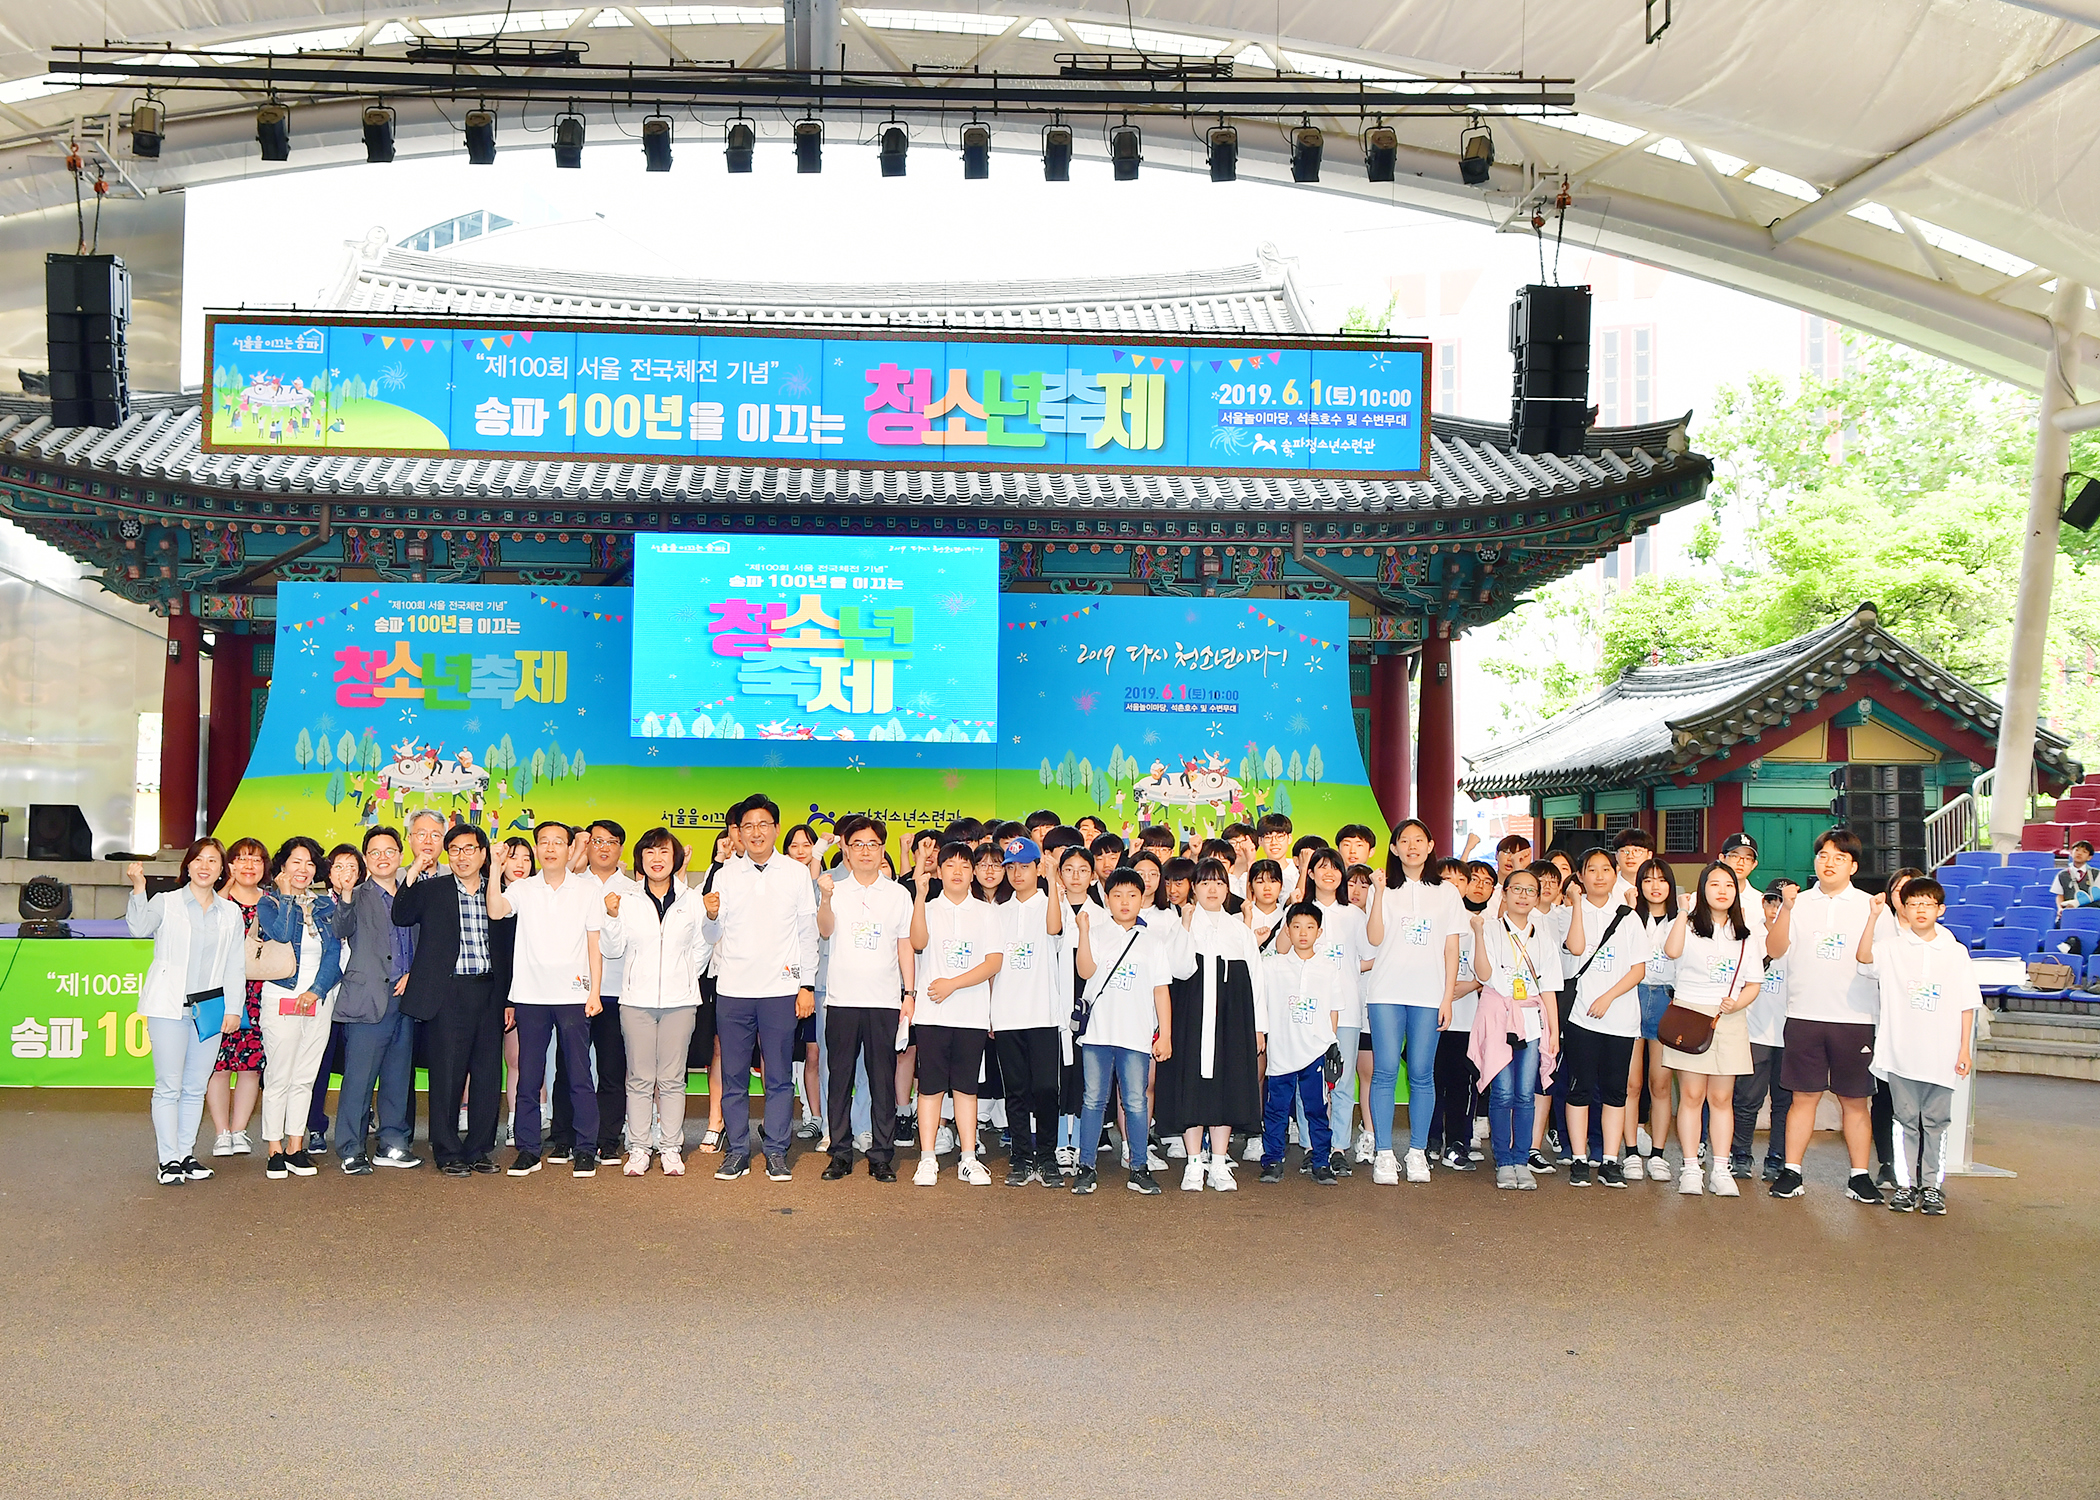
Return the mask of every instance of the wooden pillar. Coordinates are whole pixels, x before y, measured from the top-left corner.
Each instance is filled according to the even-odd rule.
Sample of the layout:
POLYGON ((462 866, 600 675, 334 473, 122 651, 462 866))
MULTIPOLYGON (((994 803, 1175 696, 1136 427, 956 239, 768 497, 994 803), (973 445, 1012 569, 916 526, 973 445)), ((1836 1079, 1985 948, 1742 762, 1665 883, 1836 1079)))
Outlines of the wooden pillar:
POLYGON ((1455 809, 1457 757, 1452 645, 1449 639, 1432 633, 1423 645, 1421 659, 1416 809, 1429 828, 1438 851, 1456 852, 1455 809))
POLYGON ((160 840, 163 847, 184 849, 196 838, 198 772, 199 768, 202 631, 195 617, 185 614, 171 614, 168 618, 162 713, 160 812, 160 840))
POLYGON ((219 633, 214 650, 209 737, 206 750, 206 826, 215 828, 234 794, 247 764, 251 739, 251 697, 254 637, 232 633, 230 628, 219 633))
POLYGON ((1718 852, 1729 837, 1744 831, 1744 783, 1732 781, 1720 781, 1713 784, 1714 799, 1709 812, 1706 842, 1710 858, 1718 858, 1718 852))
POLYGON ((1374 656, 1371 666, 1371 692, 1369 734, 1369 782, 1389 830, 1410 815, 1410 745, 1408 659, 1398 654, 1374 656))

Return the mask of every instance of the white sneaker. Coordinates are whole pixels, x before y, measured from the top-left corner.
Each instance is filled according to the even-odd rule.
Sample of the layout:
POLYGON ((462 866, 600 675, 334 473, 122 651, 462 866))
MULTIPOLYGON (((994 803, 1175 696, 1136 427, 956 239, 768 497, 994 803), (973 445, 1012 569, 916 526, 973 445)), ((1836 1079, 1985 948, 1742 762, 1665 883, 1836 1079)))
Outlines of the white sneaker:
POLYGON ((1518 1181, 1515 1168, 1507 1166, 1498 1166, 1495 1170, 1495 1184, 1498 1189, 1515 1189, 1518 1185, 1518 1181))
POLYGON ((1242 1160, 1250 1162, 1256 1162, 1262 1160, 1263 1150, 1263 1140, 1259 1134, 1250 1137, 1243 1151, 1242 1160))
POLYGON ((1631 1182, 1642 1180, 1645 1175, 1641 1159, 1636 1152, 1626 1151, 1621 1163, 1622 1173, 1626 1181, 1631 1182))
POLYGON ((499 1143, 504 1147, 515 1148, 514 1123, 513 1119, 507 1117, 503 1124, 499 1143))
POLYGON ((1685 1165, 1680 1172, 1678 1190, 1681 1195, 1696 1196, 1701 1195, 1704 1175, 1703 1169, 1695 1161, 1685 1165))
POLYGON ((1181 1190, 1199 1192, 1203 1189, 1206 1172, 1203 1161, 1199 1158, 1189 1158, 1182 1174, 1181 1190))
POLYGON ((1653 1151, 1653 1145, 1648 1131, 1645 1126, 1637 1126, 1637 1132, 1636 1151, 1632 1154, 1647 1155, 1653 1151))
POLYGON ((1169 1163, 1148 1145, 1146 1157, 1146 1167, 1148 1171, 1156 1172, 1166 1170, 1169 1163))
POLYGON ((956 1136, 952 1127, 944 1123, 938 1128, 934 1149, 934 1155, 946 1154, 956 1149, 956 1136))
POLYGON ((1233 1164, 1228 1157, 1221 1156, 1212 1160, 1209 1164, 1206 1175, 1207 1186, 1216 1191, 1237 1191, 1237 1183, 1233 1173, 1233 1164))
MULTIPOLYGON (((1378 1185, 1397 1185, 1399 1181, 1399 1171, 1397 1159, 1391 1150, 1376 1152, 1372 1167, 1372 1181, 1378 1185)), ((1410 1153, 1411 1159, 1420 1153, 1410 1153)))
POLYGON ((684 1175, 685 1169, 681 1152, 675 1149, 664 1149, 659 1154, 659 1167, 662 1175, 676 1177, 684 1175))
POLYGON ((931 1153, 923 1153, 914 1175, 914 1186, 930 1187, 937 1185, 939 1174, 939 1164, 936 1156, 931 1153))
POLYGON ((1526 1164, 1520 1163, 1513 1168, 1516 1187, 1521 1190, 1537 1190, 1538 1184, 1532 1169, 1526 1164))
POLYGON ((1186 1159, 1188 1155, 1185 1144, 1181 1137, 1177 1136, 1169 1141, 1167 1147, 1167 1156, 1172 1159, 1186 1159))
POLYGON ((216 1134, 215 1141, 211 1154, 215 1157, 229 1157, 235 1154, 233 1146, 233 1137, 231 1131, 223 1131, 216 1134))
POLYGON ((872 1131, 862 1131, 855 1134, 853 1138, 853 1144, 855 1149, 865 1154, 872 1147, 872 1131))
POLYGON ((1358 1164, 1370 1164, 1377 1154, 1374 1133, 1368 1129, 1363 1129, 1358 1132, 1354 1145, 1354 1161, 1358 1164))
POLYGON ((1647 1157, 1647 1174, 1650 1180, 1664 1182, 1669 1180, 1670 1170, 1666 1157, 1660 1152, 1655 1152, 1647 1157))
POLYGON ((640 1177, 645 1175, 650 1161, 651 1153, 646 1147, 635 1147, 629 1153, 623 1170, 626 1177, 640 1177))
POLYGON ((966 1185, 975 1186, 991 1185, 992 1178, 989 1172, 975 1155, 966 1154, 960 1163, 957 1170, 959 1180, 966 1185))
POLYGON ((1716 1162, 1711 1169, 1709 1175, 1709 1191, 1715 1196, 1731 1198, 1740 1197, 1740 1191, 1726 1164, 1716 1162))
POLYGON ((247 1155, 252 1154, 252 1147, 248 1134, 245 1130, 236 1130, 231 1133, 231 1155, 247 1155))
POLYGON ((1076 1146, 1060 1146, 1055 1149, 1055 1159, 1061 1175, 1076 1175, 1078 1168, 1078 1154, 1076 1146))
POLYGON ((1426 1152, 1419 1150, 1410 1150, 1405 1157, 1406 1180, 1410 1183, 1427 1183, 1431 1181, 1431 1168, 1426 1152))

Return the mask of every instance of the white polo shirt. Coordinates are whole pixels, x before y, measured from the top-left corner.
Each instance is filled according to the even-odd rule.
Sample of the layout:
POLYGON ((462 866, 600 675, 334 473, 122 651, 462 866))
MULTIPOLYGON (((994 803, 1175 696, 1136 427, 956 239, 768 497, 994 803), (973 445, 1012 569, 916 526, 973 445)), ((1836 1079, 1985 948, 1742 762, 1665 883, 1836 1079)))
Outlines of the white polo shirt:
MULTIPOLYGON (((1849 884, 1833 896, 1824 894, 1818 885, 1800 891, 1792 908, 1789 945, 1785 954, 1788 1018, 1832 1023, 1873 1024, 1880 1010, 1876 979, 1857 964, 1858 941, 1874 904, 1868 894, 1849 884)), ((1761 927, 1762 910, 1753 926, 1761 927)))
POLYGON ((1959 1083, 1955 1068, 1964 1029, 1971 1024, 1968 1012, 1982 1007, 1982 1000, 1967 947, 1943 927, 1936 927, 1930 942, 1905 929, 1886 941, 1877 932, 1873 963, 1879 1008, 1872 1071, 1880 1078, 1896 1077, 1953 1088, 1959 1083))
POLYGON ((1433 878, 1388 887, 1382 894, 1384 941, 1376 948, 1366 991, 1368 1002, 1436 1007, 1442 1004, 1445 980, 1445 955, 1449 938, 1469 932, 1468 915, 1455 888, 1433 878))
POLYGON ((511 1005, 582 1004, 591 998, 587 934, 602 929, 604 891, 596 880, 568 873, 557 887, 549 887, 543 874, 531 876, 507 887, 504 892, 516 915, 511 987, 507 1003, 511 1005))
MULTIPOLYGON (((741 854, 712 871, 712 891, 721 895, 718 918, 703 921, 702 933, 714 946, 715 971, 721 996, 764 997, 791 995, 803 986, 815 986, 817 963, 814 886, 807 868, 777 851, 761 867, 741 854)), ((708 882, 703 878, 703 899, 708 882)))
POLYGON ((991 1024, 991 986, 987 981, 956 990, 939 1003, 931 999, 927 989, 934 979, 953 979, 982 964, 988 956, 1003 951, 1003 927, 996 908, 972 896, 956 902, 943 893, 925 903, 928 942, 915 963, 917 987, 913 1024, 989 1031, 991 1024))
POLYGON ((1333 905, 1320 904, 1322 925, 1315 951, 1332 966, 1336 975, 1341 1027, 1362 1031, 1365 1022, 1365 1011, 1362 991, 1363 963, 1374 958, 1374 951, 1368 941, 1365 914, 1344 900, 1333 905))
MULTIPOLYGON (((1081 1043, 1149 1052, 1159 1029, 1155 990, 1174 981, 1177 948, 1165 926, 1179 927, 1171 913, 1155 911, 1138 916, 1135 942, 1132 931, 1089 913, 1089 929, 1086 940, 1095 972, 1085 987, 1093 1006, 1081 1043)), ((1187 973, 1193 973, 1194 949, 1186 949, 1187 973)))
POLYGON ((1262 997, 1267 1045, 1267 1070, 1270 1077, 1293 1075, 1316 1062, 1338 1041, 1332 1016, 1346 1010, 1346 998, 1332 964, 1316 954, 1310 961, 1301 960, 1294 949, 1280 954, 1270 953, 1264 960, 1262 997))
POLYGON ((1056 971, 1061 941, 1047 933, 1046 924, 1050 909, 1047 893, 1040 888, 1026 900, 1011 900, 993 909, 999 918, 1001 944, 1004 954, 1000 971, 992 980, 991 1017, 995 1032, 1060 1026, 1069 1016, 1069 998, 1060 996, 1056 971))
POLYGON ((1570 1022, 1594 1033, 1624 1037, 1639 1037, 1641 1020, 1637 985, 1614 999, 1602 1018, 1590 1016, 1590 1007, 1632 968, 1645 968, 1648 952, 1646 934, 1629 907, 1614 928, 1612 924, 1622 907, 1611 900, 1601 910, 1582 895, 1569 910, 1571 918, 1580 915, 1586 948, 1582 956, 1567 955, 1569 963, 1580 972, 1570 1022))
POLYGON ((864 886, 849 871, 834 872, 834 887, 830 903, 833 920, 826 971, 826 1003, 829 1007, 900 1009, 903 988, 898 943, 909 938, 913 900, 901 885, 878 872, 876 880, 864 886))

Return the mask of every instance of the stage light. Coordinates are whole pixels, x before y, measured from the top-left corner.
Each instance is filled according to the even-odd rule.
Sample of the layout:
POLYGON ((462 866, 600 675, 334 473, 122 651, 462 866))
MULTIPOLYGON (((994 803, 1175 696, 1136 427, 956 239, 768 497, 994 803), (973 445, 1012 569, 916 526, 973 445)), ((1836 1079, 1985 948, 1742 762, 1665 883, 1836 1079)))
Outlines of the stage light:
POLYGON ((909 134, 902 122, 891 121, 880 131, 878 157, 881 177, 901 177, 906 175, 909 134))
POLYGON ((272 99, 256 111, 256 127, 261 159, 267 162, 283 162, 289 159, 289 112, 286 106, 272 99))
POLYGON ((966 180, 988 180, 991 136, 991 126, 979 121, 972 121, 964 126, 962 136, 963 175, 966 180))
POLYGON ((1110 132, 1109 141, 1114 181, 1137 181, 1142 157, 1142 136, 1139 128, 1123 123, 1110 132))
POLYGON ((725 155, 729 173, 747 174, 752 172, 755 141, 755 128, 749 120, 738 118, 729 122, 725 129, 725 155))
POLYGON ((137 159, 159 159, 164 136, 164 111, 161 105, 150 98, 133 104, 131 114, 132 153, 137 159))
POLYGON ((1322 131, 1306 122, 1291 132, 1290 166, 1293 180, 1298 183, 1318 183, 1324 149, 1324 137, 1322 131))
POLYGON ((553 133, 553 152, 557 169, 581 169, 582 154, 586 141, 586 127, 583 118, 572 111, 556 116, 553 133))
POLYGON ((647 172, 668 172, 672 167, 673 123, 669 117, 658 113, 644 118, 642 129, 642 145, 647 172))
POLYGON ((395 160, 395 112, 389 107, 374 104, 363 111, 362 128, 368 164, 385 164, 395 160))
POLYGON ((793 129, 793 144, 798 174, 820 173, 822 168, 823 127, 820 121, 813 118, 805 118, 795 122, 793 129))
POLYGON ((18 911, 21 921, 17 936, 25 938, 69 938, 73 936, 64 919, 73 913, 73 896, 69 886, 47 875, 36 875, 23 885, 18 896, 18 911))
POLYGON ((1462 181, 1469 186, 1483 186, 1488 183, 1494 159, 1494 148, 1491 131, 1477 119, 1461 132, 1459 155, 1462 181))
POLYGON ((1042 135, 1042 154, 1045 182, 1069 182, 1073 149, 1073 130, 1062 123, 1045 126, 1042 135))
POLYGON ((1368 181, 1388 184, 1394 181, 1397 153, 1397 133, 1394 128, 1381 124, 1366 130, 1363 138, 1364 158, 1368 181))
POLYGON ((484 107, 479 107, 465 113, 464 132, 470 164, 483 165, 493 164, 496 156, 496 118, 494 112, 484 107))
POLYGON ((1214 182, 1228 182, 1237 180, 1238 131, 1233 127, 1221 124, 1210 129, 1206 134, 1207 156, 1210 178, 1214 182))

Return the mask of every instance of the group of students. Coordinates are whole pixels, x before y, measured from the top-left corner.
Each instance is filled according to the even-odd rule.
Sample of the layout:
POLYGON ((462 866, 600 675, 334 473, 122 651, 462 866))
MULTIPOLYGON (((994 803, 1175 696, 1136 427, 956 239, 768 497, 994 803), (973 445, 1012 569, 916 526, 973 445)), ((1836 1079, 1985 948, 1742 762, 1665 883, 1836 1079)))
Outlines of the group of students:
MULTIPOLYGON (((876 1181, 895 1181, 897 1151, 916 1140, 915 1184, 935 1186, 951 1149, 961 1184, 989 1185, 988 1148, 1005 1136, 1008 1184, 1094 1193, 1105 1146, 1144 1195, 1177 1155, 1185 1191, 1234 1191, 1237 1160, 1279 1182, 1295 1140, 1300 1171, 1324 1186, 1366 1164, 1381 1186, 1492 1163, 1496 1187, 1524 1191, 1565 1166, 1572 1187, 1676 1180, 1680 1193, 1738 1197, 1761 1108, 1772 1105, 1764 1178, 1773 1197, 1796 1198, 1821 1094, 1838 1096, 1853 1200, 1944 1213, 1943 1146, 1981 999, 1964 946, 1938 925, 1946 893, 1921 871, 1901 871, 1878 896, 1853 886, 1861 845, 1842 827, 1816 839, 1813 883, 1750 887, 1756 843, 1737 833, 1684 893, 1644 832, 1536 861, 1522 836, 1502 839, 1495 863, 1436 855, 1430 830, 1410 818, 1379 848, 1368 826, 1300 837, 1279 813, 1198 841, 1150 825, 1130 844, 1095 820, 964 821, 912 834, 892 856, 886 825, 862 814, 782 832, 777 804, 758 794, 731 807, 703 865, 667 827, 628 841, 616 822, 546 823, 492 850, 484 830, 426 813, 329 852, 298 836, 270 856, 253 840, 199 840, 183 856, 179 888, 148 899, 142 867, 131 866, 130 930, 156 943, 139 1002, 152 1038, 157 1179, 172 1185, 211 1177, 192 1149, 229 1039, 257 1031, 267 1176, 312 1176, 332 1070, 342 1076, 333 1146, 345 1174, 414 1165, 415 1064, 429 1069, 429 1137, 441 1173, 529 1175, 556 1161, 584 1178, 623 1155, 625 1175, 685 1173, 687 1073, 707 1069, 709 1121, 696 1149, 721 1157, 716 1178, 788 1177, 795 1136, 819 1142, 827 1182, 851 1175, 857 1152, 876 1181), (504 1105, 512 1160, 494 1159, 504 1105), (763 1120, 751 1121, 753 1066, 761 1079, 763 1120), (1406 1142, 1394 1128, 1405 1077, 1406 1142)), ((215 1157, 251 1149, 238 1123, 218 1130, 215 1157)))

